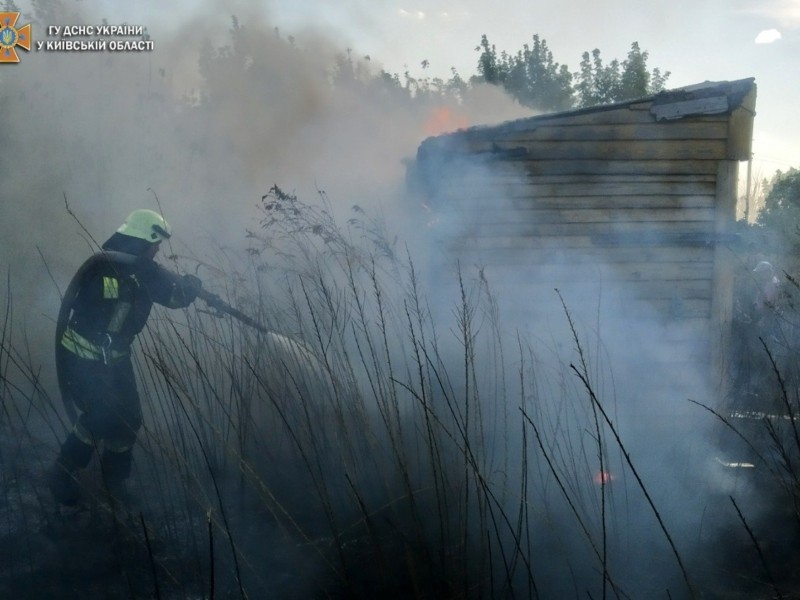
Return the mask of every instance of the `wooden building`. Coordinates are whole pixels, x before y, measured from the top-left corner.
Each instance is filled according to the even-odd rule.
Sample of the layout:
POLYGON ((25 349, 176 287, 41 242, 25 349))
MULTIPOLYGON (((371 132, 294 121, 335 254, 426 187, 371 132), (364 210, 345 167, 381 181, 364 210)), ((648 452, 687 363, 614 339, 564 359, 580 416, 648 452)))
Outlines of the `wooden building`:
MULTIPOLYGON (((500 299, 508 297, 534 321, 543 302, 550 302, 557 286, 572 309, 586 301, 588 310, 602 302, 608 324, 618 333, 630 326, 630 354, 667 367, 660 370, 674 375, 691 371, 703 373, 717 390, 726 381, 724 356, 732 313, 733 274, 737 258, 730 248, 735 223, 739 163, 750 159, 756 90, 753 78, 728 82, 707 82, 621 103, 521 119, 492 126, 481 126, 423 140, 409 174, 414 190, 436 215, 445 260, 459 259, 462 265, 479 265, 500 299), (659 344, 658 352, 642 352, 638 345, 659 344), (656 339, 641 339, 640 329, 648 329, 656 339)), ((652 365, 638 364, 630 368, 649 370, 652 365)))

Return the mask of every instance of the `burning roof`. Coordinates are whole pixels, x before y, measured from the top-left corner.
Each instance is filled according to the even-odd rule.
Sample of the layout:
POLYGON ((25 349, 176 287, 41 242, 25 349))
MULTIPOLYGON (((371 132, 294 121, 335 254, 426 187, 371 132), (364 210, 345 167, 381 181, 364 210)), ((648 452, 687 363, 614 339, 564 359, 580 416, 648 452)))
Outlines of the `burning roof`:
MULTIPOLYGON (((750 140, 752 136, 752 121, 756 87, 753 77, 736 81, 706 82, 661 92, 653 95, 623 102, 535 116, 506 122, 491 126, 475 126, 447 134, 429 138, 422 142, 418 151, 418 161, 425 161, 432 155, 443 153, 470 153, 475 152, 504 155, 511 158, 533 157, 525 146, 507 147, 498 142, 503 138, 531 132, 554 125, 602 125, 619 121, 613 114, 633 113, 640 117, 636 120, 628 119, 630 123, 644 124, 683 120, 714 115, 731 115, 741 108, 748 114, 750 129, 741 133, 741 138, 747 142, 730 148, 727 158, 741 160, 750 159, 750 140), (497 141, 497 144, 487 146, 481 142, 497 141)), ((586 140, 591 139, 591 132, 583 132, 586 140)), ((551 136, 541 141, 553 141, 555 137, 551 136)))

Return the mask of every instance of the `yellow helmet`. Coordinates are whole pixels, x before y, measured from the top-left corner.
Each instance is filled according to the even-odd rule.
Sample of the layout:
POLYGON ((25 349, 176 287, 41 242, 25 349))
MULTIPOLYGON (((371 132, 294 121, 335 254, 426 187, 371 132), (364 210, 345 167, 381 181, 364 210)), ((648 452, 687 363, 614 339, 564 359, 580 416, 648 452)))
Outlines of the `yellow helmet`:
POLYGON ((171 227, 163 217, 154 211, 147 209, 140 209, 134 211, 126 218, 124 222, 117 230, 118 233, 128 236, 144 240, 151 243, 156 243, 169 238, 171 235, 171 227))

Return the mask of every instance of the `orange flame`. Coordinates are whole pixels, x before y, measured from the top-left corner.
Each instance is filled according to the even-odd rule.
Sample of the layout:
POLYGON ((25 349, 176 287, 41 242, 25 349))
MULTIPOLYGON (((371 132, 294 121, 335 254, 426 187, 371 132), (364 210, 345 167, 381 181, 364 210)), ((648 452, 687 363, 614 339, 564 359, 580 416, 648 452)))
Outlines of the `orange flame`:
POLYGON ((594 483, 598 485, 604 485, 609 483, 615 480, 615 478, 610 472, 606 471, 599 471, 593 478, 594 483))
POLYGON ((423 132, 427 135, 432 136, 467 128, 468 124, 467 116, 457 114, 445 105, 434 109, 428 117, 423 125, 423 132))

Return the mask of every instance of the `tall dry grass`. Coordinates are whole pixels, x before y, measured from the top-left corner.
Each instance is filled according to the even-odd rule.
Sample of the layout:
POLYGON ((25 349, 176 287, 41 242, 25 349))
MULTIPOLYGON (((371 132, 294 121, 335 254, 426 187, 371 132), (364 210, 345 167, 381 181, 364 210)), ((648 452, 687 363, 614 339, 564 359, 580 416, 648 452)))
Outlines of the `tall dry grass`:
MULTIPOLYGON (((0 378, 2 382, 0 547, 17 550, 4 556, 0 590, 13 597, 87 597, 101 588, 111 597, 273 597, 556 598, 705 597, 720 584, 671 526, 675 519, 652 488, 615 421, 617 408, 598 340, 586 340, 564 301, 564 318, 572 332, 570 360, 557 357, 540 341, 504 328, 497 301, 479 270, 453 269, 449 296, 429 288, 412 252, 387 235, 384 225, 355 207, 351 221, 338 225, 323 193, 317 205, 307 204, 275 187, 263 199, 263 219, 248 235, 252 244, 246 259, 218 249, 208 258, 167 257, 174 269, 201 274, 207 286, 274 332, 257 331, 197 303, 185 311, 156 310, 137 344, 136 367, 145 413, 131 484, 138 499, 126 509, 107 502, 95 461, 83 477, 86 506, 75 512, 53 506, 42 477, 68 427, 56 393, 42 382, 43 349, 28 347, 15 328, 13 294, 8 294, 0 337, 0 378), (636 572, 638 536, 649 541, 657 569, 650 573, 636 572)), ((791 435, 773 470, 794 473, 798 444, 793 418, 786 421, 791 435)), ((734 501, 741 523, 754 543, 760 538, 734 501)), ((784 406, 794 411, 793 386, 785 385, 784 406)), ((796 480, 783 478, 796 499, 796 480)), ((774 575, 770 590, 781 591, 774 575)), ((774 440, 784 435, 773 425, 774 440)))

